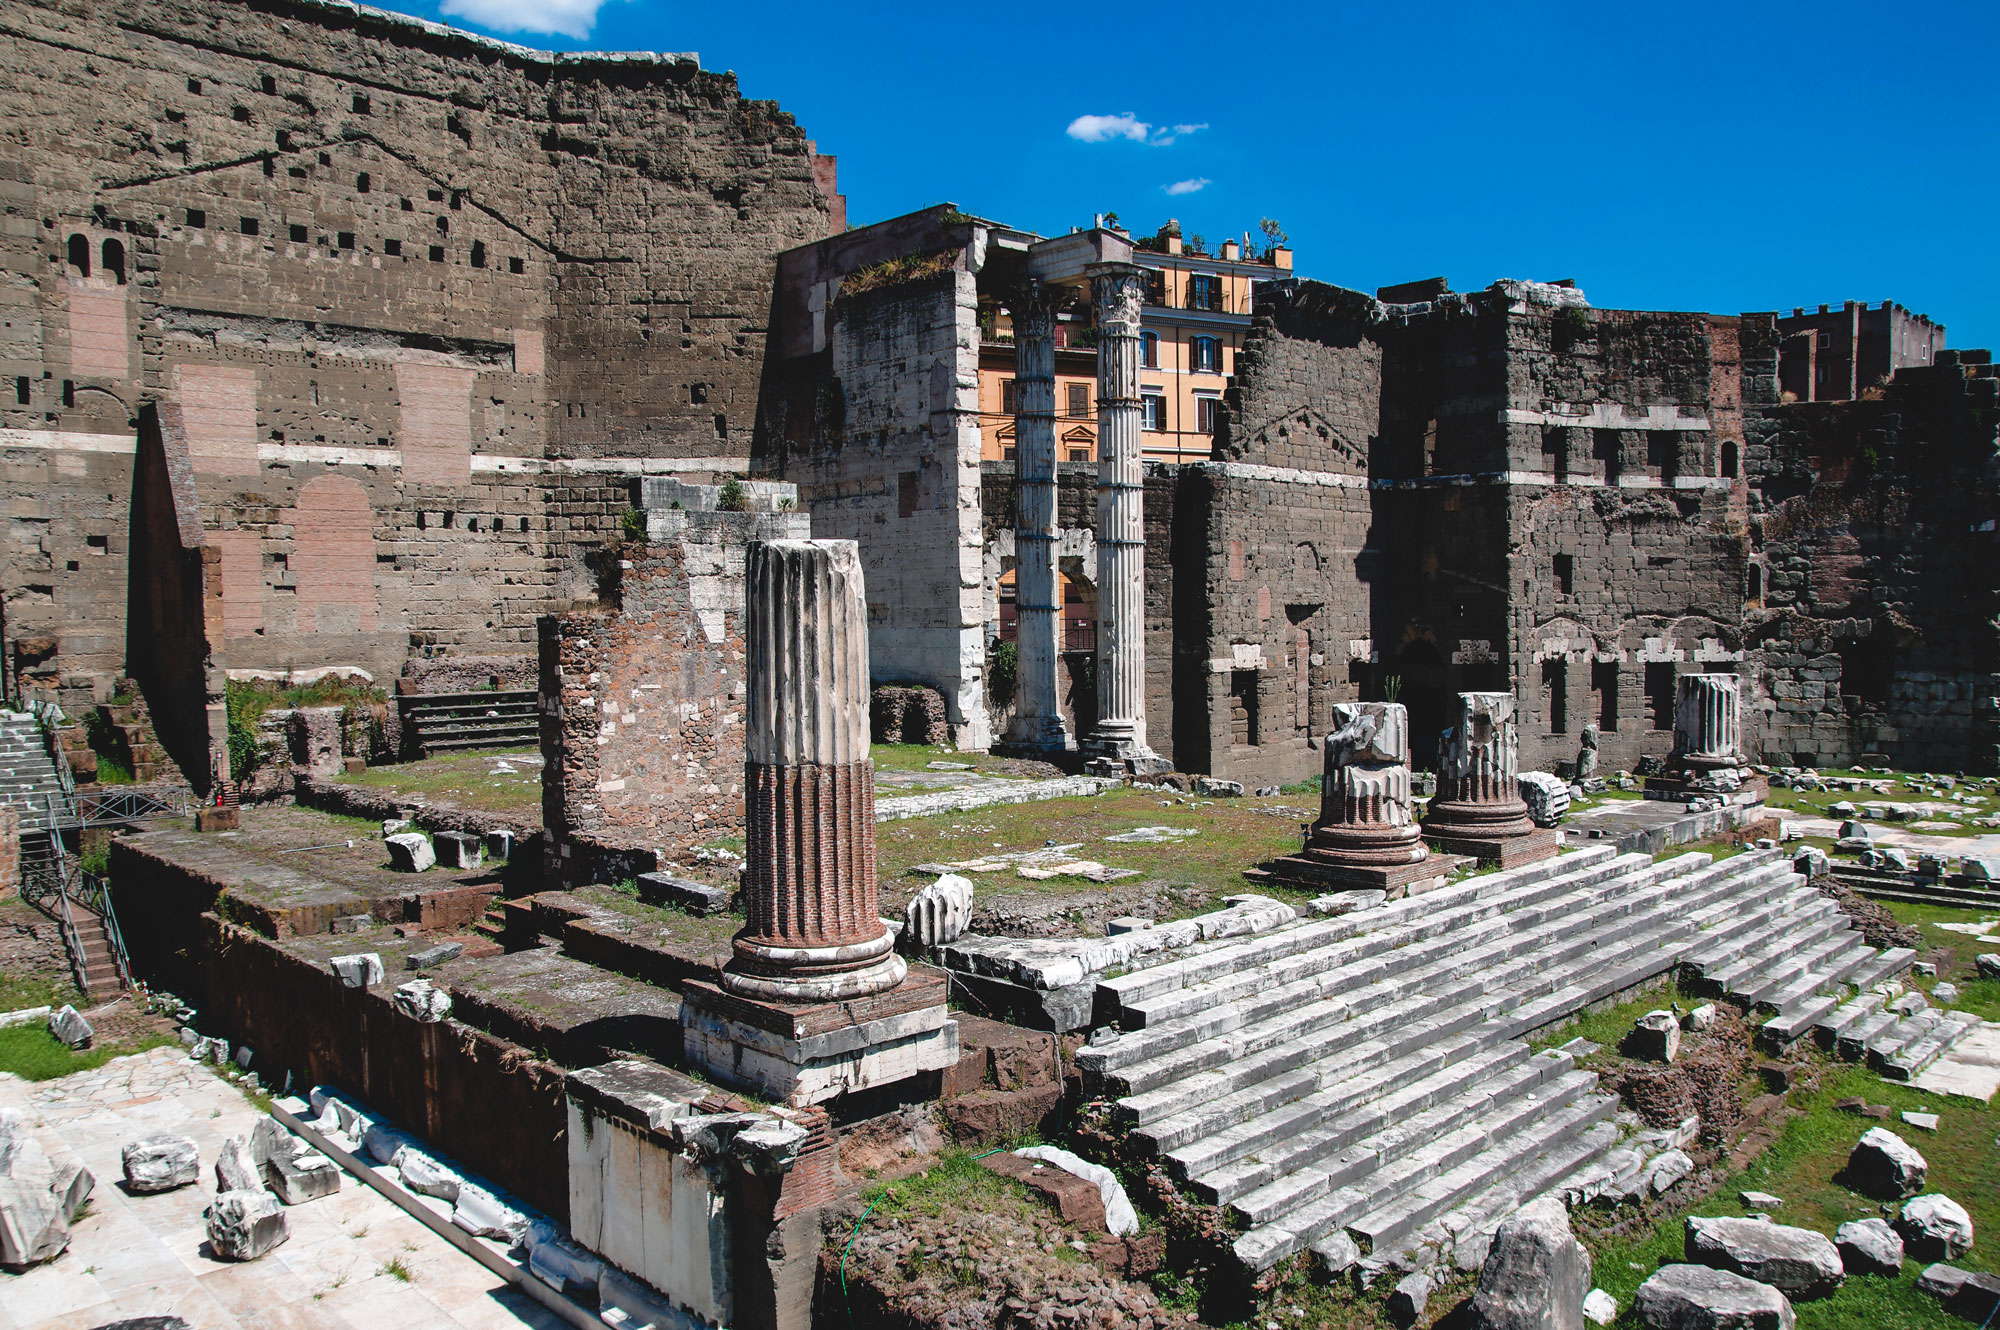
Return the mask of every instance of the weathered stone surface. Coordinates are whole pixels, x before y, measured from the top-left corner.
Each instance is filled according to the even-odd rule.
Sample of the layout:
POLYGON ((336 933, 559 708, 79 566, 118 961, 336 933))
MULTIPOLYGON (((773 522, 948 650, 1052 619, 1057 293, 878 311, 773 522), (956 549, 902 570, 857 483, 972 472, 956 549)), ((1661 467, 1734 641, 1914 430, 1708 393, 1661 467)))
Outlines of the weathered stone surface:
POLYGON ((1388 1314, 1397 1325, 1411 1326, 1423 1316, 1436 1283, 1431 1275, 1422 1271, 1410 1273, 1399 1280, 1392 1290, 1387 1303, 1388 1314))
POLYGON ((405 958, 405 969, 410 970, 421 970, 434 968, 461 955, 464 950, 464 944, 459 942, 444 942, 431 947, 412 952, 405 958))
POLYGON ((295 1206, 339 1192, 342 1183, 342 1170, 332 1159, 318 1152, 307 1149, 296 1153, 275 1155, 267 1163, 263 1172, 270 1187, 284 1205, 295 1206))
POLYGON ((1948 1260, 1963 1255, 1974 1242, 1974 1227, 1970 1216, 1960 1204, 1945 1195, 1933 1193, 1916 1197, 1905 1203, 1894 1225, 1903 1239, 1907 1255, 1914 1259, 1929 1261, 1948 1260))
POLYGON ((384 843, 389 851, 391 869, 406 872, 425 872, 436 865, 437 857, 430 838, 419 832, 405 832, 386 837, 384 843))
POLYGON ((461 1182, 452 1215, 454 1225, 472 1234, 511 1244, 522 1242, 527 1236, 529 1225, 527 1217, 486 1188, 467 1182, 461 1182))
POLYGON ((241 1262, 258 1259, 289 1239, 289 1224, 280 1201, 264 1190, 240 1190, 221 1193, 206 1211, 206 1225, 209 1244, 215 1255, 222 1259, 241 1262))
POLYGON ((1884 1220, 1877 1216, 1841 1224, 1836 1231, 1834 1239, 1847 1273, 1894 1275, 1900 1271, 1904 1254, 1904 1242, 1898 1233, 1884 1220))
POLYGON ((0 1110, 0 1267, 18 1271, 54 1258, 65 1250, 70 1240, 70 1227, 95 1185, 91 1173, 75 1164, 54 1164, 27 1130, 18 1110, 0 1110))
POLYGON ((1545 1197, 1519 1210, 1495 1230, 1471 1305, 1471 1324, 1479 1330, 1581 1330, 1583 1304, 1591 1285, 1592 1259, 1571 1231, 1567 1209, 1558 1198, 1545 1197))
POLYGON ((1103 1205, 1106 1230, 1115 1236, 1124 1236, 1137 1231, 1136 1213, 1121 1183, 1109 1169, 1086 1161, 1069 1151, 1053 1146, 1034 1146, 1015 1151, 1018 1155, 1054 1166, 1081 1178, 1097 1187, 1103 1205))
POLYGON ((433 838, 433 849, 437 863, 447 868, 462 870, 478 869, 484 866, 485 850, 482 838, 474 834, 458 832, 437 832, 433 838))
POLYGON ((216 1188, 218 1192, 258 1189, 264 1184, 257 1162, 253 1159, 247 1137, 237 1136, 225 1140, 216 1157, 215 1166, 216 1188))
POLYGON ((930 948, 955 942, 964 932, 971 919, 974 888, 969 878, 955 874, 945 874, 932 881, 912 897, 905 909, 903 938, 907 945, 917 948, 930 948))
POLYGON ((1583 1318, 1593 1324, 1602 1326, 1611 1324, 1617 1318, 1618 1308, 1616 1300, 1604 1289, 1592 1289, 1585 1297, 1582 1307, 1583 1318))
POLYGON ((1679 1021, 1670 1010, 1654 1010, 1639 1018, 1627 1040, 1628 1049, 1632 1056, 1652 1061, 1672 1063, 1678 1054, 1681 1034, 1679 1021))
POLYGON ((419 979, 402 984, 395 989, 391 1001, 396 1010, 422 1023, 434 1023, 448 1018, 452 1009, 452 1000, 449 993, 436 987, 428 979, 419 979))
POLYGON ((511 830, 498 829, 486 832, 484 844, 486 856, 491 859, 505 860, 511 857, 514 845, 514 834, 511 830))
POLYGON ((1845 1271, 1834 1243, 1815 1231, 1753 1219, 1696 1217, 1686 1220, 1685 1249, 1687 1260, 1740 1274, 1775 1287, 1794 1300, 1812 1300, 1830 1295, 1841 1284, 1845 1271))
POLYGON ((1990 979, 2000 979, 2000 953, 1980 953, 1975 958, 1975 967, 1980 977, 1990 979))
POLYGON ((1863 1134, 1849 1157, 1845 1175, 1849 1185, 1869 1196, 1884 1200, 1900 1201, 1922 1191, 1927 1177, 1927 1163, 1922 1154, 1891 1130, 1877 1127, 1863 1134))
POLYGON ((405 1187, 416 1193, 455 1203, 463 1181, 458 1173, 425 1151, 412 1146, 401 1150, 395 1161, 405 1187))
POLYGON ((345 986, 351 988, 370 988, 383 982, 384 972, 379 953, 358 953, 350 955, 330 958, 329 967, 345 986))
POLYGON ((1551 773, 1538 771, 1521 772, 1517 777, 1520 795, 1528 807, 1530 819, 1539 827, 1557 827, 1570 807, 1571 796, 1568 784, 1551 773))
POLYGON ((1942 1263, 1929 1266, 1920 1274, 1917 1284, 1919 1290, 1939 1300, 1946 1310, 1983 1329, 2000 1317, 2000 1278, 1989 1274, 1968 1272, 1942 1263))
POLYGON ((637 885, 641 898, 651 904, 670 906, 698 916, 727 914, 735 894, 730 888, 683 878, 667 873, 655 872, 638 875, 637 885))
POLYGON ((1695 1162, 1685 1150, 1676 1148, 1664 1151, 1647 1163, 1643 1179, 1646 1191, 1657 1196, 1686 1180, 1694 1172, 1695 1162))
POLYGON ((1792 1330, 1797 1319, 1788 1299, 1779 1289, 1731 1272, 1695 1264, 1667 1264, 1640 1285, 1633 1306, 1640 1323, 1650 1330, 1792 1330))
POLYGON ((71 1006, 66 1004, 57 1010, 49 1017, 48 1028, 50 1035, 70 1048, 77 1049, 88 1047, 94 1038, 94 1030, 90 1022, 71 1006))
POLYGON ((199 1177, 199 1156, 195 1142, 185 1137, 162 1133, 127 1144, 120 1154, 126 1186, 131 1192, 144 1193, 164 1192, 194 1183, 199 1177))

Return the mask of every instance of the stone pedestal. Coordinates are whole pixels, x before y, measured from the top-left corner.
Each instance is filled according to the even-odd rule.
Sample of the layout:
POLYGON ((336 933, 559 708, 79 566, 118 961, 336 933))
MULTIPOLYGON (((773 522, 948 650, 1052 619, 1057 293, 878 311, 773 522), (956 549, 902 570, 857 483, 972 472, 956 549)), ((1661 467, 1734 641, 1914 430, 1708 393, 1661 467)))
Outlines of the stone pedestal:
POLYGON ((1148 274, 1131 263, 1105 263, 1090 267, 1098 330, 1098 476, 1096 542, 1098 580, 1097 721, 1081 748, 1100 765, 1138 773, 1154 773, 1168 767, 1148 745, 1145 712, 1145 620, 1142 440, 1143 406, 1140 395, 1141 311, 1148 274))
POLYGON ((1550 857, 1560 850, 1560 831, 1534 826, 1518 790, 1518 742, 1513 695, 1508 693, 1460 693, 1456 723, 1444 733, 1440 746, 1439 792, 1422 823, 1424 837, 1439 849, 1510 867, 1550 857))
POLYGON ((1060 708, 1058 668, 1061 595, 1054 551, 1057 534, 1057 486, 1053 329, 1057 308, 1067 294, 1030 282, 1008 299, 1015 339, 1017 411, 1016 416, 1016 627, 1017 669, 1013 716, 1002 745, 1009 751, 1038 755, 1068 749, 1071 739, 1060 708))
POLYGON ((1382 889, 1392 899, 1436 883, 1458 861, 1431 855, 1414 818, 1407 713, 1399 703, 1338 703, 1333 710, 1337 728, 1325 741, 1321 808, 1300 852, 1261 866, 1267 879, 1315 889, 1382 889))
POLYGON ((957 1057, 956 1028, 948 1016, 942 982, 911 985, 878 909, 872 762, 868 745, 868 669, 861 565, 854 542, 785 540, 753 544, 747 560, 746 862, 742 896, 747 917, 718 986, 689 983, 682 994, 683 1047, 689 1062, 717 1079, 783 1101, 805 1104, 950 1065, 957 1057))
POLYGON ((1735 674, 1703 673, 1678 675, 1674 729, 1674 747, 1667 760, 1668 770, 1661 776, 1647 778, 1644 791, 1648 798, 1675 800, 1710 797, 1745 805, 1762 802, 1768 793, 1768 782, 1745 768, 1742 748, 1740 679, 1735 674))

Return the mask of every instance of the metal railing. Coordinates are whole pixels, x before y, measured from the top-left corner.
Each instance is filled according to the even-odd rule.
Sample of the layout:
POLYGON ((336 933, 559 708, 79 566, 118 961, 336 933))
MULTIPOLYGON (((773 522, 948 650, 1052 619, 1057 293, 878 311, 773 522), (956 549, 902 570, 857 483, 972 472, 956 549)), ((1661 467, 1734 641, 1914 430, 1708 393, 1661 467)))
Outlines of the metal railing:
POLYGON ((194 804, 193 790, 180 786, 108 786, 81 792, 75 797, 73 819, 64 826, 89 827, 123 824, 157 816, 187 815, 194 804))
POLYGON ((110 893, 108 880, 85 870, 69 855, 56 821, 55 796, 44 795, 51 826, 46 832, 24 833, 21 838, 20 870, 22 899, 55 921, 61 931, 72 974, 80 993, 89 994, 84 946, 77 916, 79 908, 97 916, 122 987, 132 986, 129 958, 110 893))

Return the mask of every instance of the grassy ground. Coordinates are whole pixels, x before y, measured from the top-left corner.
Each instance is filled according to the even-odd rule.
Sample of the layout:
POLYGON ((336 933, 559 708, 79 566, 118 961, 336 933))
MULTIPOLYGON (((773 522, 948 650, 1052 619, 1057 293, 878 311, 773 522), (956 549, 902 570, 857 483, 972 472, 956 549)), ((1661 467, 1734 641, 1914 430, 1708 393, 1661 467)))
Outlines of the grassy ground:
POLYGON ((1052 776, 1060 773, 1051 764, 995 756, 987 753, 961 752, 947 747, 909 744, 872 744, 871 753, 876 769, 886 771, 920 771, 928 769, 928 764, 937 761, 965 764, 981 775, 1022 778, 1052 776))
POLYGON ((176 1042, 173 1036, 159 1033, 146 1035, 128 1042, 103 1044, 79 1051, 70 1049, 50 1035, 42 1023, 0 1029, 0 1071, 15 1074, 31 1081, 44 1081, 97 1067, 113 1058, 176 1042))
MULTIPOLYGON (((1877 793, 1872 790, 1835 790, 1813 791, 1773 787, 1766 802, 1770 807, 1838 821, 1842 815, 1831 812, 1832 805, 1843 802, 1856 805, 1874 802, 1911 803, 1940 803, 1951 802, 1909 789, 1909 783, 1920 778, 1902 772, 1888 778, 1872 772, 1824 771, 1823 776, 1890 781, 1889 793, 1877 793)), ((1993 789, 1961 782, 1954 793, 1970 795, 1976 802, 1959 806, 1971 814, 1971 821, 1948 829, 1926 828, 1914 834, 1946 836, 1971 836, 1991 833, 1993 829, 1976 825, 1976 819, 2000 814, 2000 797, 1993 789)), ((1882 823, 1886 827, 1913 830, 1909 823, 1882 823)), ((1954 820, 1941 816, 1922 820, 1946 823, 1954 820)))
POLYGON ((1669 979, 1632 997, 1609 1006, 1585 1012, 1570 1020, 1535 1032, 1528 1042, 1537 1049, 1551 1048, 1580 1037, 1597 1044, 1609 1054, 1615 1052, 1641 1016, 1658 1009, 1675 1008, 1684 1011, 1712 1000, 1680 985, 1676 980, 1669 979))
POLYGON ((455 806, 501 814, 539 815, 541 795, 541 767, 539 750, 535 746, 458 751, 407 763, 379 766, 333 778, 341 783, 410 796, 413 802, 447 802, 455 806), (496 760, 509 762, 517 768, 511 773, 493 771, 496 760))
MULTIPOLYGON (((1951 1195, 1971 1212, 1977 1237, 1973 1250, 1954 1264, 1986 1272, 1996 1268, 1991 1253, 2000 1224, 2000 1153, 1993 1146, 2000 1110, 1967 1099, 1942 1097, 1884 1081, 1861 1067, 1829 1063, 1817 1089, 1793 1091, 1787 1102, 1800 1113, 1787 1124, 1773 1146, 1684 1213, 1700 1215, 1747 1215, 1737 1193, 1745 1189, 1770 1192, 1785 1201, 1773 1219, 1831 1235, 1841 1222, 1886 1214, 1883 1205, 1833 1182, 1861 1134, 1876 1123, 1832 1107, 1842 1099, 1856 1097, 1897 1110, 1934 1111, 1941 1115, 1940 1131, 1929 1134, 1895 1120, 1885 1124, 1911 1142, 1930 1162, 1927 1190, 1951 1195)), ((1962 1325, 1914 1287, 1923 1264, 1911 1261, 1899 1277, 1852 1276, 1832 1298, 1797 1305, 1799 1330, 1929 1330, 1962 1325)), ((1596 1280, 1627 1310, 1620 1326, 1637 1325, 1628 1308, 1639 1284, 1662 1264, 1683 1259, 1683 1215, 1670 1214, 1644 1233, 1596 1243, 1596 1280)))
MULTIPOLYGON (((1300 848, 1299 822, 1312 814, 1257 813, 1259 807, 1298 807, 1278 799, 1183 800, 1167 792, 1117 787, 1097 797, 1068 798, 881 824, 876 833, 881 874, 886 883, 905 877, 912 864, 964 860, 992 853, 1033 849, 1048 844, 1083 843, 1077 855, 1139 872, 1143 877, 1195 888, 1214 898, 1253 890, 1300 901, 1315 893, 1252 885, 1241 876, 1244 868, 1300 848), (1197 836, 1162 844, 1114 844, 1103 838, 1145 825, 1199 829, 1197 836)), ((1013 875, 988 874, 975 881, 984 890, 1068 895, 1091 885, 1079 879, 1026 880, 1013 875)))

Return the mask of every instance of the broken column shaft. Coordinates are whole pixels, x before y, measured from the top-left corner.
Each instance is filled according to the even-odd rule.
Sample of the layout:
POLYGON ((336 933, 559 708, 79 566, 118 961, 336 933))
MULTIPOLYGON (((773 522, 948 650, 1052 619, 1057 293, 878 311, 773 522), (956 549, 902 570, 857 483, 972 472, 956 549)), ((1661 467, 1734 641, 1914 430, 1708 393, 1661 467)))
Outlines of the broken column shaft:
POLYGON ((1096 681, 1098 719, 1084 747, 1094 756, 1149 770, 1161 765, 1147 743, 1145 712, 1145 626, 1142 431, 1140 314, 1147 281, 1147 270, 1128 263, 1094 264, 1090 269, 1098 326, 1098 433, 1099 467, 1096 534, 1098 585, 1098 631, 1096 681))
POLYGON ((1741 766, 1740 681, 1734 674, 1701 673, 1679 675, 1677 682, 1674 760, 1680 765, 1694 770, 1741 766))
POLYGON ((746 869, 743 893, 747 921, 721 982, 732 993, 771 1000, 809 1002, 862 996, 895 986, 906 971, 878 914, 873 785, 868 729, 868 662, 861 564, 855 542, 788 540, 751 545, 747 564, 746 869))
POLYGON ((1061 712, 1058 683, 1060 599, 1054 550, 1057 530, 1057 488, 1054 389, 1054 323, 1059 296, 1039 283, 1029 282, 1008 301, 1015 339, 1017 408, 1016 421, 1017 515, 1015 536, 1017 558, 1015 595, 1017 666, 1014 716, 1006 737, 1010 746, 1034 750, 1061 750, 1069 747, 1069 735, 1061 712))

